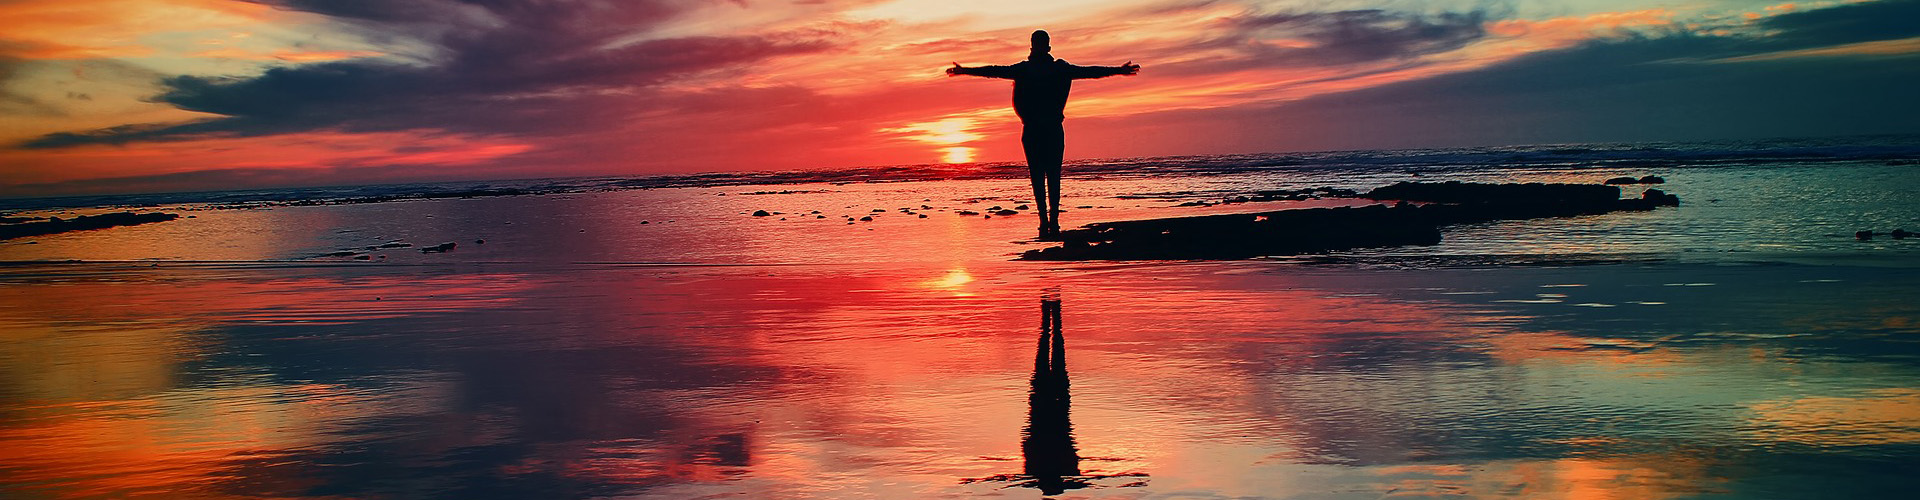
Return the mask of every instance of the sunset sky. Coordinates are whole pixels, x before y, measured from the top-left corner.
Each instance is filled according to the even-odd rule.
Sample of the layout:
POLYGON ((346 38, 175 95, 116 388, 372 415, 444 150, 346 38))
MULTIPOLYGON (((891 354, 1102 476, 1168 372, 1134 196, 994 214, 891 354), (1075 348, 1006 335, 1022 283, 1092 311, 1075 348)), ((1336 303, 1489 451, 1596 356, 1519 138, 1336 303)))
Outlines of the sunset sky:
POLYGON ((1612 141, 1679 140, 1920 132, 1920 0, 1799 2, 1720 0, 1431 1, 975 0, 650 1, 646 0, 0 0, 0 197, 426 181, 765 170, 1022 159, 1006 81, 942 75, 949 64, 1009 64, 1022 59, 1032 29, 1051 31, 1056 56, 1081 65, 1142 64, 1140 75, 1079 82, 1067 111, 1067 158, 1612 141))

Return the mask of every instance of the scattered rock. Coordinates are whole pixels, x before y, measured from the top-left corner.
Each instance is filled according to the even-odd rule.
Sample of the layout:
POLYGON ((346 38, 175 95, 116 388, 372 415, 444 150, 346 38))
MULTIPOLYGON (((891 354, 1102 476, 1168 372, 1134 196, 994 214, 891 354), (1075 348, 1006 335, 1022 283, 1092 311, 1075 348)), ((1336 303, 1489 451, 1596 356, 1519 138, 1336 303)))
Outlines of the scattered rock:
POLYGON ((929 217, 925 214, 917 214, 918 218, 923 218, 921 219, 928 218, 929 217))
POLYGON ((874 220, 873 217, 869 216, 864 216, 859 219, 859 220, 863 222, 870 222, 874 220))
POLYGON ((750 215, 757 217, 764 217, 772 215, 772 214, 765 210, 756 210, 750 215))
POLYGON ((371 256, 367 255, 359 255, 352 258, 355 260, 371 260, 371 256))
POLYGON ((423 253, 443 253, 453 250, 457 245, 453 242, 447 242, 441 244, 429 247, 424 247, 419 250, 423 253))
POLYGON ((1031 207, 1028 206, 1030 205, 1022 204, 1015 207, 1013 208, 1016 210, 1027 210, 1031 207))
POLYGON ((1639 180, 1633 177, 1622 176, 1608 179, 1603 184, 1612 185, 1626 185, 1637 184, 1639 180))
POLYGON ((1908 232, 1903 229, 1898 228, 1893 231, 1889 234, 1895 239, 1904 239, 1910 236, 1914 236, 1914 233, 1908 232))
POLYGON ((1651 175, 1646 175, 1637 180, 1639 184, 1661 184, 1665 182, 1662 177, 1651 175))
POLYGON ((389 248, 402 248, 414 246, 410 243, 396 242, 390 242, 385 244, 379 245, 378 248, 386 249, 389 248))
POLYGON ((473 242, 476 244, 485 244, 485 240, 483 239, 477 239, 473 242))
POLYGON ((336 257, 342 257, 353 256, 359 253, 355 251, 338 251, 327 254, 325 256, 336 257))
POLYGON ((1657 206, 1670 206, 1677 207, 1680 203, 1679 198, 1675 195, 1669 194, 1657 189, 1648 189, 1643 193, 1642 200, 1657 206))
POLYGON ((1875 234, 1872 230, 1864 230, 1862 231, 1857 231, 1855 234, 1856 239, 1862 241, 1867 241, 1872 239, 1875 234))
POLYGON ((961 210, 956 212, 957 215, 965 216, 969 216, 980 215, 980 213, 975 211, 967 210, 961 210))
POLYGON ((994 215, 1007 216, 1011 216, 1016 215, 1020 212, 1013 210, 1000 210, 994 212, 993 211, 994 215))

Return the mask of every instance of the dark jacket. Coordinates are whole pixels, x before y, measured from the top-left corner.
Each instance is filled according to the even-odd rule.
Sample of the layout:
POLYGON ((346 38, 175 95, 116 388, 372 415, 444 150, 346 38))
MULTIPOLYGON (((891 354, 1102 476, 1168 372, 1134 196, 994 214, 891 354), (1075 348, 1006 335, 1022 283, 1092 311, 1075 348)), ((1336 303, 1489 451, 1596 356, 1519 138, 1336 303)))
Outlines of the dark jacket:
POLYGON ((1063 111, 1070 89, 1072 80, 1098 78, 1126 74, 1127 70, 1121 67, 1077 66, 1062 60, 1056 59, 1050 62, 1024 61, 1010 66, 987 66, 955 69, 957 74, 970 75, 1014 80, 1013 107, 1023 123, 1039 123, 1058 122, 1064 119, 1063 111))

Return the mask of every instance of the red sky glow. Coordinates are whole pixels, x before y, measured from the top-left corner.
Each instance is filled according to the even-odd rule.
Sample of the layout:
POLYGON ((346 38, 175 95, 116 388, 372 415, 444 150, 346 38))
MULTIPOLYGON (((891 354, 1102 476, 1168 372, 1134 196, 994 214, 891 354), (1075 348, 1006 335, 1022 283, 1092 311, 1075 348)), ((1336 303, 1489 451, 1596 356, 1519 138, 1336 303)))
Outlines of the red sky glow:
POLYGON ((1920 12, 1920 2, 1589 1, 1443 2, 1134 0, 1049 2, 820 1, 790 2, 435 0, 404 2, 288 0, 8 0, 0 9, 0 197, 422 181, 652 174, 1022 160, 1006 81, 943 76, 947 65, 1009 64, 1024 58, 1028 32, 1046 28, 1054 37, 1054 56, 1085 65, 1142 64, 1140 75, 1079 82, 1068 108, 1068 159, 1338 149, 1920 132, 1910 117, 1916 104, 1887 82, 1920 55, 1920 28, 1885 21, 1920 12), (1775 94, 1786 87, 1803 95, 1756 121, 1750 94, 1775 94), (1655 119, 1677 102, 1702 110, 1679 124, 1655 119))

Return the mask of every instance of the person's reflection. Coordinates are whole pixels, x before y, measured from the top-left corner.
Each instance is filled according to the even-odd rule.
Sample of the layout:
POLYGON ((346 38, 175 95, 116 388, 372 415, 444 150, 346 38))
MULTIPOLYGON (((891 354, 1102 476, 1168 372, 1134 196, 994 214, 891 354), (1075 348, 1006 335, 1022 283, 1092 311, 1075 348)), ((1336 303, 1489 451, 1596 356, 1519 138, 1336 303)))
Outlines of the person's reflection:
MULTIPOLYGON (((1013 486, 1036 488, 1049 496, 1063 493, 1067 490, 1102 486, 1094 481, 1118 478, 1142 478, 1131 483, 1115 485, 1119 487, 1145 486, 1146 473, 1126 472, 1114 474, 1085 473, 1080 469, 1081 457, 1076 446, 1070 416, 1069 382, 1066 367, 1061 301, 1050 294, 1041 301, 1042 320, 1029 396, 1028 422, 1022 433, 1023 472, 1019 474, 1002 474, 981 478, 962 479, 962 483, 989 482, 1006 482, 1013 486)), ((1085 460, 1114 461, 1118 459, 1089 457, 1085 460)))
POLYGON ((1080 458, 1072 435, 1068 373, 1066 369, 1060 300, 1049 298, 1041 301, 1042 321, 1031 384, 1028 425, 1023 432, 1022 450, 1025 463, 1023 473, 1032 480, 1032 485, 1048 496, 1088 486, 1079 469, 1080 458))

